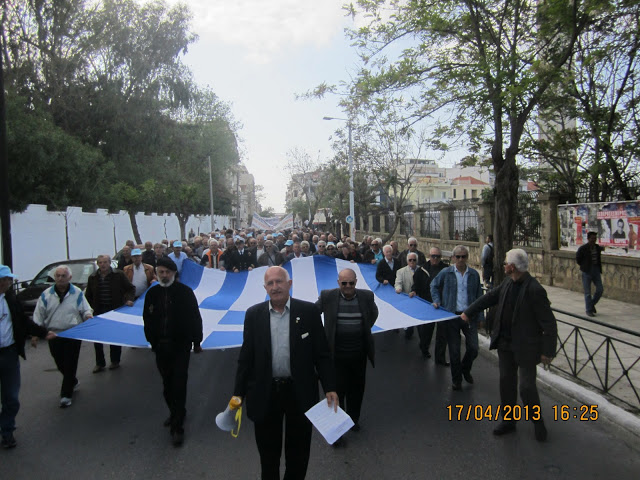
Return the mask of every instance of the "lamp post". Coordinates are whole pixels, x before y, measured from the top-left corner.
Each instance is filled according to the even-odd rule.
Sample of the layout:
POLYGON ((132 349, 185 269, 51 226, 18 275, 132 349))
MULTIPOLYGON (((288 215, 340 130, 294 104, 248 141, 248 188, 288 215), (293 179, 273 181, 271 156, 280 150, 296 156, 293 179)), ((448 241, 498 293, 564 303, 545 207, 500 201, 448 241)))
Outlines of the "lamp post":
POLYGON ((211 228, 210 232, 213 232, 215 230, 214 211, 213 192, 212 173, 211 158, 209 154, 208 159, 209 176, 210 202, 210 218, 211 228))
POLYGON ((349 215, 351 219, 349 231, 349 235, 352 240, 355 240, 354 235, 355 218, 354 207, 354 196, 353 173, 352 143, 352 125, 350 120, 342 118, 325 116, 322 120, 339 120, 347 122, 348 130, 348 156, 349 178, 349 215))

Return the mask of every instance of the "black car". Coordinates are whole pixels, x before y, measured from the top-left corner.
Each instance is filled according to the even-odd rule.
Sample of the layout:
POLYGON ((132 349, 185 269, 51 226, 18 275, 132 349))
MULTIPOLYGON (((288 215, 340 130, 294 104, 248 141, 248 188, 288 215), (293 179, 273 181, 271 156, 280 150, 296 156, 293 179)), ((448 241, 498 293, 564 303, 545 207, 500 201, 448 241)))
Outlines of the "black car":
POLYGON ((26 314, 32 318, 38 299, 43 291, 55 284, 54 275, 56 268, 62 265, 66 265, 71 269, 72 275, 72 283, 83 290, 86 288, 89 276, 98 269, 95 258, 86 258, 88 259, 68 260, 60 261, 52 263, 43 268, 31 281, 21 282, 22 289, 17 294, 16 298, 21 304, 26 314))

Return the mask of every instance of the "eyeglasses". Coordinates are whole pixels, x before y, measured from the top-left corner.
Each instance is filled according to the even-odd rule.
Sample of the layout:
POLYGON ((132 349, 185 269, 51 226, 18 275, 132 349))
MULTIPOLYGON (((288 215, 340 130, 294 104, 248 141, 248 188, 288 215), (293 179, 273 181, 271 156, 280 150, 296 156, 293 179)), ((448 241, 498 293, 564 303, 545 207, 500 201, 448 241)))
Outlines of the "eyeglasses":
POLYGON ((348 286, 346 285, 353 286, 357 283, 354 281, 350 281, 348 282, 345 281, 341 282, 342 287, 343 286, 348 286))
POLYGON ((410 247, 417 247, 417 244, 409 244, 410 247))
POLYGON ((335 250, 335 248, 333 247, 328 247, 327 250, 335 250))
POLYGON ((456 260, 457 259, 461 259, 466 258, 469 256, 467 255, 455 255, 456 260))
POLYGON ((371 243, 371 246, 377 246, 380 244, 376 243, 371 243))
POLYGON ((431 254, 430 257, 433 258, 441 258, 441 255, 437 255, 431 254))
POLYGON ((408 262, 415 262, 418 260, 414 259, 408 259, 408 262))

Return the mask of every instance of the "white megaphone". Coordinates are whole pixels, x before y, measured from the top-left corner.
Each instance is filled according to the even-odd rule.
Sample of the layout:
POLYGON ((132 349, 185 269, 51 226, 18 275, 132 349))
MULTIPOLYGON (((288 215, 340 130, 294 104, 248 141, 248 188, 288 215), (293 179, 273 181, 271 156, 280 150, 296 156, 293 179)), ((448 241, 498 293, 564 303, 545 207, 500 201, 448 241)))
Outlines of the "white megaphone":
POLYGON ((242 406, 241 408, 242 401, 240 397, 235 396, 231 398, 224 412, 219 413, 216 417, 216 425, 223 431, 231 432, 231 436, 237 437, 240 428, 242 412, 242 406))

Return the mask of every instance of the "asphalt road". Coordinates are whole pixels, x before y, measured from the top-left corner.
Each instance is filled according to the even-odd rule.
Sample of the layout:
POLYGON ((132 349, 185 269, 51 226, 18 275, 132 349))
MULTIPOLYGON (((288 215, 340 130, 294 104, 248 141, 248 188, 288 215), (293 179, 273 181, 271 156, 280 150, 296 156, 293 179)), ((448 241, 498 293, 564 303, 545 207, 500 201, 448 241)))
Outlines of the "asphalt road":
MULTIPOLYGON (((553 479, 640 479, 640 440, 601 416, 597 421, 553 420, 552 405, 580 407, 556 391, 542 391, 542 409, 549 431, 549 440, 542 444, 535 441, 531 422, 519 422, 517 433, 496 439, 491 433, 497 422, 488 420, 450 420, 447 405, 495 406, 498 402, 497 359, 483 350, 474 367, 475 385, 463 383, 463 392, 452 392, 449 370, 420 357, 416 338, 408 342, 400 335, 391 332, 377 335, 377 368, 369 369, 360 433, 347 433, 345 447, 331 448, 315 431, 307 479, 553 479)), ((17 448, 0 452, 0 478, 7 479, 205 479, 259 479, 260 470, 252 423, 245 417, 237 440, 215 428, 215 415, 224 409, 231 395, 238 350, 208 351, 191 357, 185 442, 181 448, 174 448, 162 423, 167 415, 152 351, 141 349, 124 349, 121 369, 93 375, 93 345, 84 342, 77 374, 81 384, 70 409, 58 408, 60 378, 44 342, 35 350, 28 348, 28 360, 22 363, 21 411, 18 416, 17 448)))

